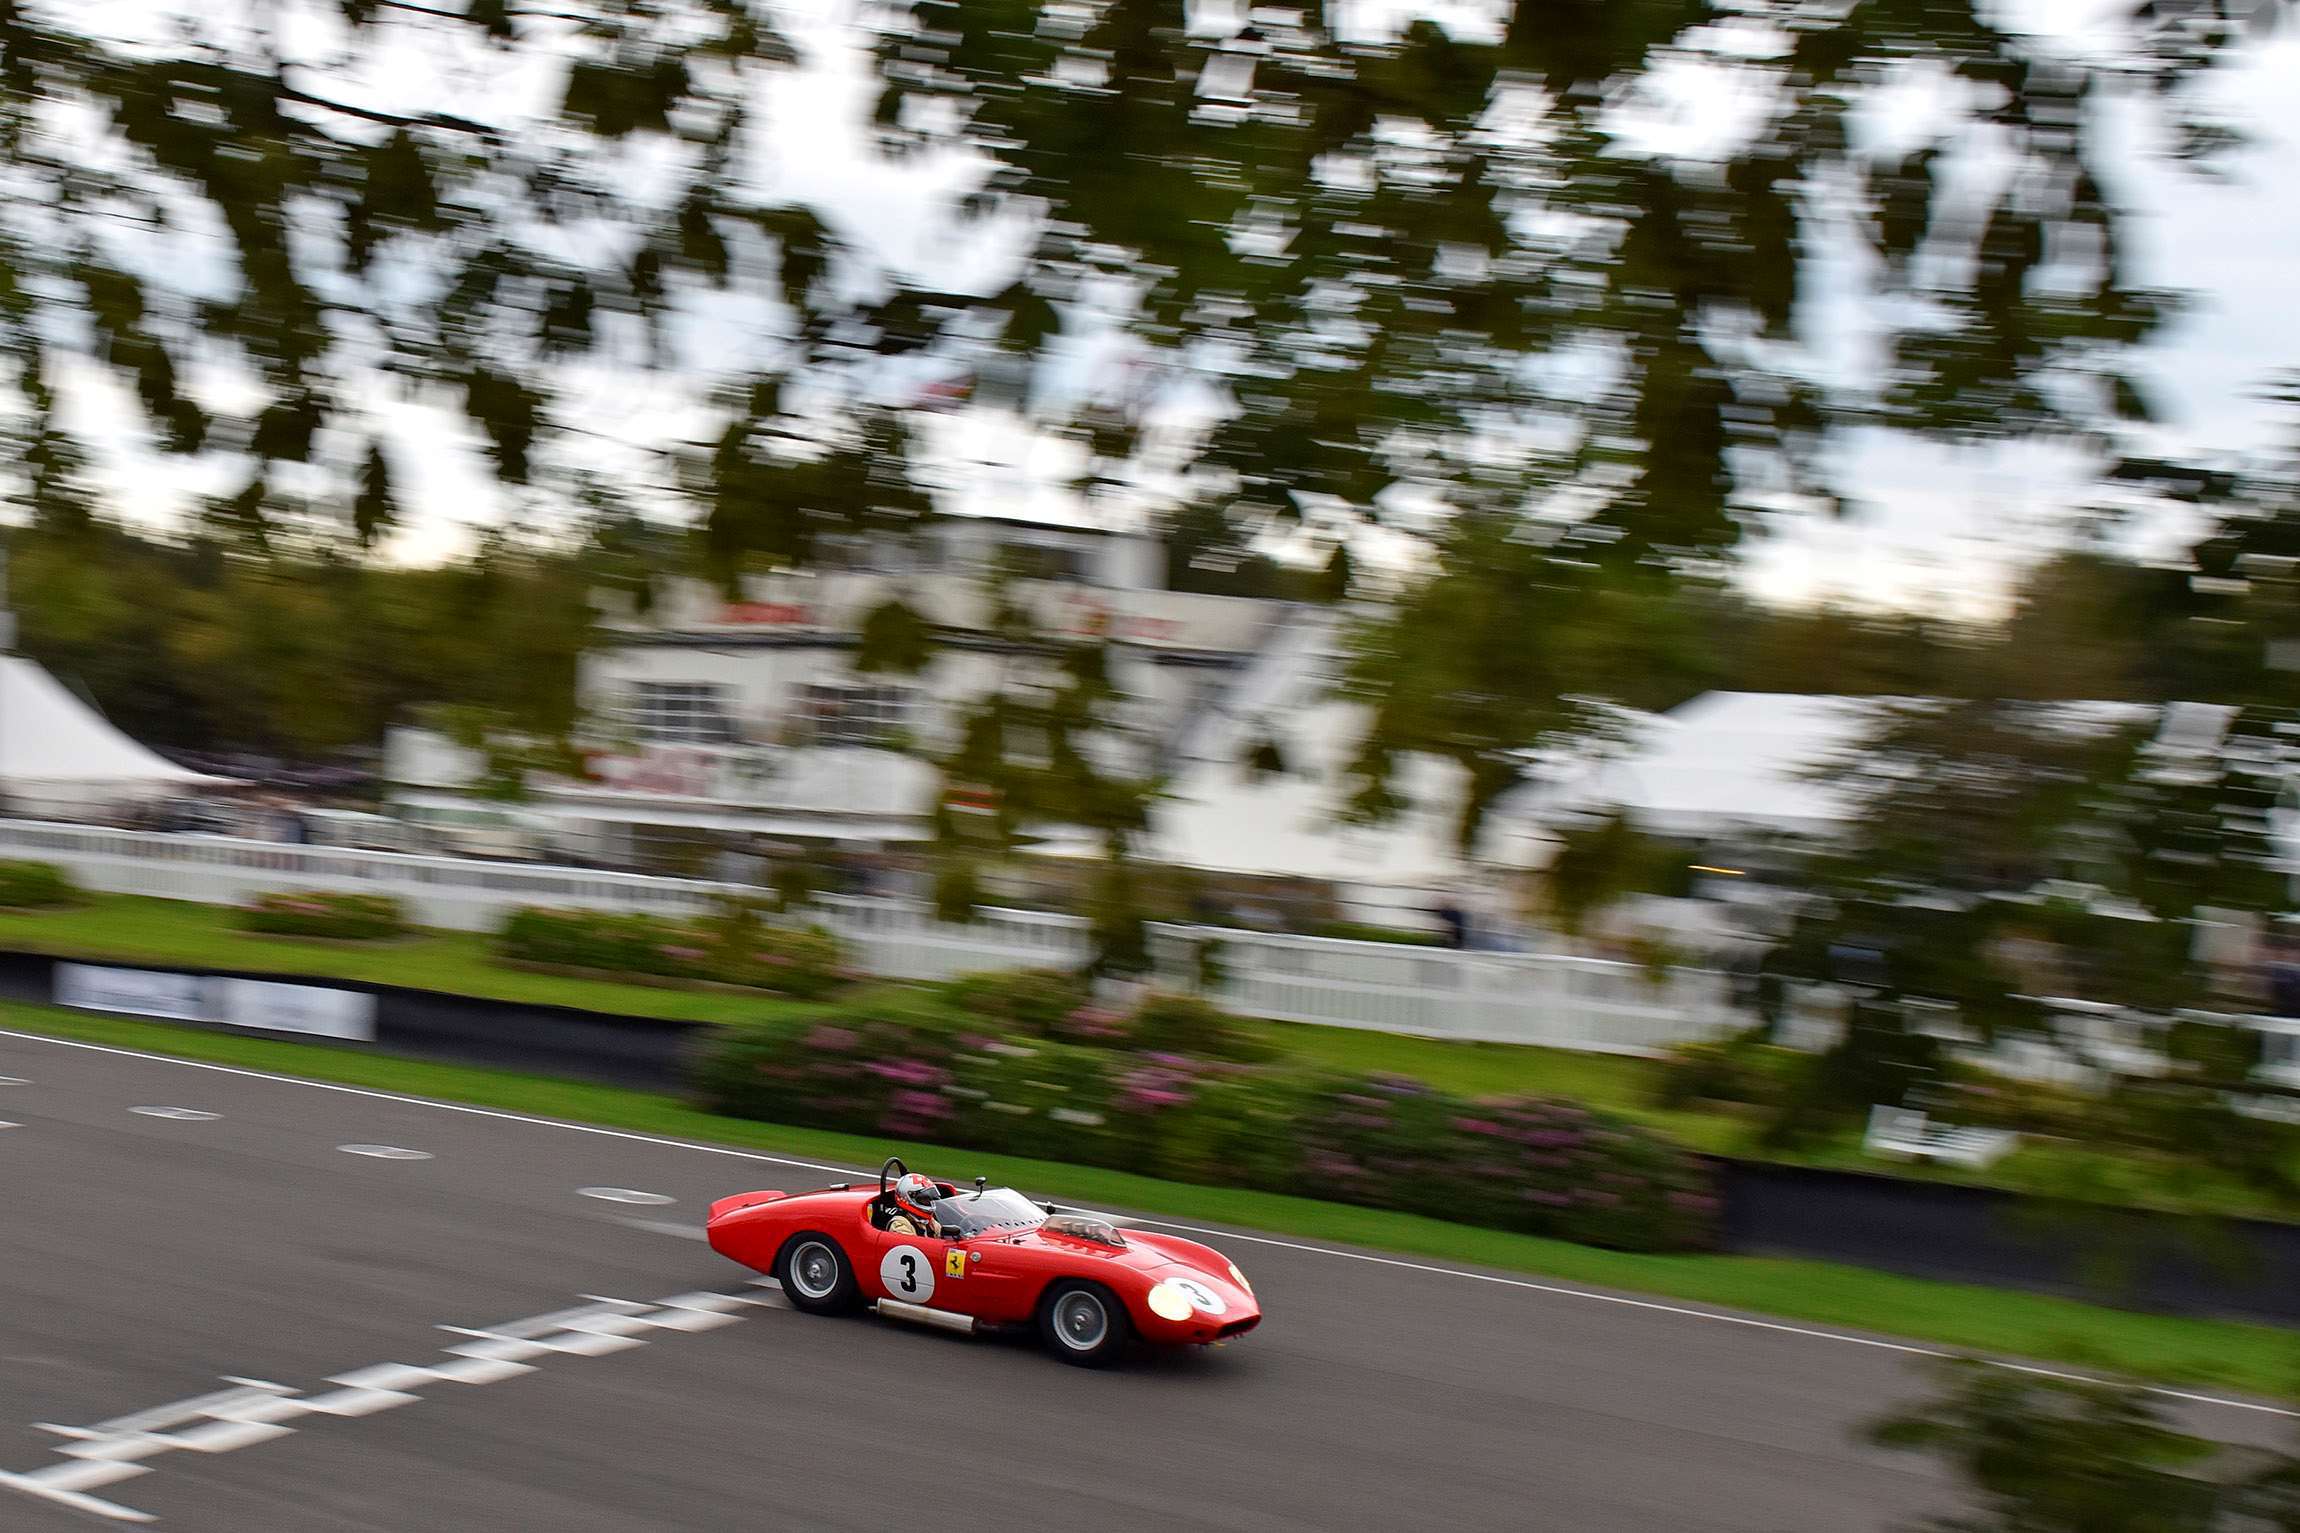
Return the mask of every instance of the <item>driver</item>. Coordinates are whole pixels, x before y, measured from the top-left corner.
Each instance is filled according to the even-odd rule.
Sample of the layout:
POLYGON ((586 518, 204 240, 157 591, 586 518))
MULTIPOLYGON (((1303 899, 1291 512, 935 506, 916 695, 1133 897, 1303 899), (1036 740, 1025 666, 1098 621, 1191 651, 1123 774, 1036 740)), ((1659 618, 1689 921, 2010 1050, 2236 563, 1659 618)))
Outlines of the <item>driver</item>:
POLYGON ((935 1235, 939 1223, 931 1206, 941 1198, 940 1190, 930 1179, 918 1173, 906 1173, 896 1182, 891 1195, 893 1207, 886 1226, 890 1234, 924 1237, 935 1235))

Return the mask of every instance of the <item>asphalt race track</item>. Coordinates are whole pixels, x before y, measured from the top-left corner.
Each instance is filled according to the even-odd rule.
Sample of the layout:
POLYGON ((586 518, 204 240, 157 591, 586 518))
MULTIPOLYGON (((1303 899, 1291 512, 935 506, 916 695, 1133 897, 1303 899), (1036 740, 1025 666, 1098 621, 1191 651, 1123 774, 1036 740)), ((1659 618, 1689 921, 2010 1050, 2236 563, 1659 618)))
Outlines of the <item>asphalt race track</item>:
MULTIPOLYGON (((1270 1318, 1256 1335, 1224 1350, 1142 1358, 1104 1375, 1062 1367, 1029 1345, 795 1314, 700 1242, 694 1226, 711 1197, 844 1178, 755 1156, 0 1033, 0 1530, 155 1525, 184 1530, 467 1530, 1149 1528, 1272 1529, 1452 1528, 1857 1533, 1942 1507, 1942 1485, 1922 1463, 1856 1446, 1850 1430, 1909 1391, 1908 1351, 1458 1269, 1232 1235, 1209 1237, 1253 1278, 1270 1318)), ((2203 1404, 2216 1428, 2249 1437, 2291 1425, 2257 1412, 2203 1404)))

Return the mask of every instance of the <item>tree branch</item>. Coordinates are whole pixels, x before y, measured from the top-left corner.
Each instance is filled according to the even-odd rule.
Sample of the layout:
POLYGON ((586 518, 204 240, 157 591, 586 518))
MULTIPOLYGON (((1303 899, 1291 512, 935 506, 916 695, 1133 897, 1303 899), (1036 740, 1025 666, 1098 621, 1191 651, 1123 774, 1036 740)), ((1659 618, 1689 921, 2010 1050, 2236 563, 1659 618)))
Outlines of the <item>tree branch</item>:
POLYGON ((382 125, 403 128, 427 127, 472 135, 491 143, 502 143, 502 134, 493 127, 462 118, 441 114, 406 115, 335 101, 287 84, 283 75, 278 85, 278 99, 382 125))

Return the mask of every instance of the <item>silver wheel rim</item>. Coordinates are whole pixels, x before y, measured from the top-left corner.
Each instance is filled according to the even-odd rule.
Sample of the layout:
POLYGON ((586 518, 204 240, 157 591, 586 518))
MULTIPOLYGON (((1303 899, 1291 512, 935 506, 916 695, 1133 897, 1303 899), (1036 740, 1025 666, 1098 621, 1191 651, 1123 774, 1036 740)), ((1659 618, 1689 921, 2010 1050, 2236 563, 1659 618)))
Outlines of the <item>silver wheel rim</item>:
POLYGON ((829 1297, 838 1282, 838 1260, 835 1252, 822 1242, 808 1242, 793 1253, 788 1270, 791 1284, 802 1296, 818 1300, 829 1297))
POLYGON ((1081 1352, 1091 1351, 1103 1342, 1109 1331, 1109 1318, 1101 1301, 1093 1294, 1072 1291, 1057 1301, 1054 1318, 1056 1332, 1066 1347, 1081 1352))

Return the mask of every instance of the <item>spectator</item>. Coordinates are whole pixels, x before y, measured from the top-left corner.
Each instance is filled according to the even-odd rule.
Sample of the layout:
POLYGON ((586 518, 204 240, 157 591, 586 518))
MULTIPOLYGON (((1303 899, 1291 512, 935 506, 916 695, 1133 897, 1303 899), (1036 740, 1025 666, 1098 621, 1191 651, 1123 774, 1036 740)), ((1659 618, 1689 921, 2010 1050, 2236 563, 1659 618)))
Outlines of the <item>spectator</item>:
POLYGON ((2300 953, 2296 953, 2292 939, 2288 936, 2280 934, 2271 940, 2266 970, 2271 1014, 2284 1018, 2300 1017, 2300 953))

